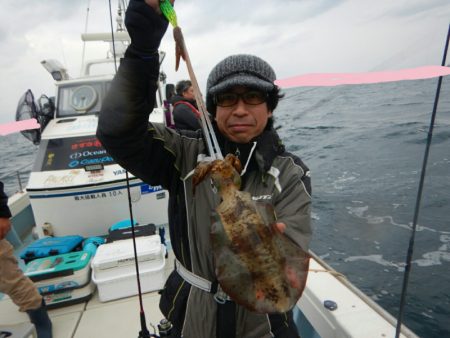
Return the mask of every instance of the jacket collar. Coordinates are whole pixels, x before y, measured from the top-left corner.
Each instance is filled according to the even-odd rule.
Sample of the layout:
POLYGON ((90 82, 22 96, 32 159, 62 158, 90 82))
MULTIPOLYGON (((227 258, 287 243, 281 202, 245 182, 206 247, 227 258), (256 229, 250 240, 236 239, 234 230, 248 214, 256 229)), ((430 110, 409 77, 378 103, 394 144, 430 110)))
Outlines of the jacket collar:
POLYGON ((215 130, 219 144, 224 155, 230 153, 238 156, 244 168, 245 167, 247 172, 257 169, 265 174, 270 169, 276 156, 281 154, 286 150, 276 130, 272 128, 265 130, 253 140, 245 144, 236 143, 227 139, 219 132, 215 121, 213 121, 214 130, 215 130))
POLYGON ((190 100, 179 95, 175 95, 168 101, 173 105, 179 102, 187 102, 193 105, 195 106, 193 107, 197 107, 195 100, 190 100))

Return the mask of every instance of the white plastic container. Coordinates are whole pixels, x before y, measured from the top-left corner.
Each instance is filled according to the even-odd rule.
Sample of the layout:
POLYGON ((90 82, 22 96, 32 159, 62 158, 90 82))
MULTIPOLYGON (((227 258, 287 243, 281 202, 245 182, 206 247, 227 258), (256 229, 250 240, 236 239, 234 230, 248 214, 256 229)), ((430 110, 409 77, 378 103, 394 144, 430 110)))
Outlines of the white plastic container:
MULTIPOLYGON (((97 286, 100 301, 107 301, 127 297, 138 294, 136 275, 136 270, 134 262, 134 252, 132 239, 126 239, 117 241, 99 246, 96 254, 91 263, 92 269, 92 279, 97 286)), ((136 245, 139 265, 139 269, 141 284, 141 289, 143 293, 159 290, 163 288, 165 281, 165 275, 164 271, 165 263, 165 246, 161 244, 159 235, 152 235, 154 236, 140 237, 136 238, 136 245)))

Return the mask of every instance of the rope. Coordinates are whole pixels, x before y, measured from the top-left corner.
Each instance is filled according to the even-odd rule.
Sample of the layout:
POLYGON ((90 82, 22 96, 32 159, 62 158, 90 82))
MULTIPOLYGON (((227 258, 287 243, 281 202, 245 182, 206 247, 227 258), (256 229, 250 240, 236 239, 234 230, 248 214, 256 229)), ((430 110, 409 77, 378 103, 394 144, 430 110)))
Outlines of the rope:
POLYGON ((328 269, 310 269, 307 271, 312 272, 316 272, 316 273, 320 272, 324 272, 328 273, 333 276, 337 277, 341 277, 347 279, 347 277, 343 274, 337 271, 328 269))

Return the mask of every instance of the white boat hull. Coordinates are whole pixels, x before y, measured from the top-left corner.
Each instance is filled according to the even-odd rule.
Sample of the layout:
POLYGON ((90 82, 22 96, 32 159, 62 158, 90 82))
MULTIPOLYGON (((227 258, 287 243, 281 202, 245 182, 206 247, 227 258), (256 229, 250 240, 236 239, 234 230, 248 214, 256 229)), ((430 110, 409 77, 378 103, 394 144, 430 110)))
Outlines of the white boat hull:
MULTIPOLYGON (((110 226, 119 221, 130 218, 126 181, 120 181, 98 184, 91 184, 86 186, 47 190, 36 189, 28 191, 29 196, 35 218, 38 237, 44 236, 43 228, 48 228, 49 223, 54 236, 79 235, 86 237, 103 235, 107 233, 110 226)), ((133 215, 133 219, 140 224, 153 223, 158 226, 168 224, 167 211, 168 192, 158 187, 152 187, 137 179, 132 179, 130 183, 130 187, 133 215)))

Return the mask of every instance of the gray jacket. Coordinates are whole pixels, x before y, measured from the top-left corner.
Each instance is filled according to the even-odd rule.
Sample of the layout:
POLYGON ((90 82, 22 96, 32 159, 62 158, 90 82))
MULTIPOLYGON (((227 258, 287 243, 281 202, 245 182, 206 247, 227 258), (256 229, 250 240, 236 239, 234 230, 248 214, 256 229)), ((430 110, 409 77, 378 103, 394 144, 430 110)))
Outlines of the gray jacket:
MULTIPOLYGON (((209 281, 214 281, 215 277, 210 240, 211 215, 220 201, 208 178, 201 182, 193 195, 192 174, 199 160, 207 156, 201 132, 180 134, 159 124, 148 124, 148 115, 154 103, 154 94, 158 72, 157 63, 132 59, 124 59, 101 111, 97 135, 107 150, 119 164, 151 185, 161 185, 169 191, 169 219, 171 242, 176 257, 186 269, 209 281)), ((274 130, 270 129, 255 140, 256 144, 245 145, 243 164, 248 163, 247 170, 243 176, 242 190, 248 191, 256 199, 265 199, 273 204, 278 221, 286 224, 285 234, 307 252, 311 234, 310 211, 311 204, 309 172, 299 158, 286 152, 274 130)), ((183 305, 186 309, 181 328, 183 337, 194 338, 209 338, 215 336, 217 304, 212 294, 195 287, 189 287, 183 305)), ((240 306, 236 306, 236 336, 246 338, 274 337, 270 316, 250 312, 240 306)), ((228 152, 239 146, 221 138, 221 142, 224 152, 228 152)), ((175 294, 173 301, 174 308, 178 301, 175 294)), ((164 314, 170 318, 171 311, 164 314)), ((178 290, 163 290, 174 293, 178 290)))

